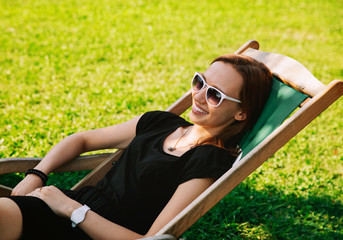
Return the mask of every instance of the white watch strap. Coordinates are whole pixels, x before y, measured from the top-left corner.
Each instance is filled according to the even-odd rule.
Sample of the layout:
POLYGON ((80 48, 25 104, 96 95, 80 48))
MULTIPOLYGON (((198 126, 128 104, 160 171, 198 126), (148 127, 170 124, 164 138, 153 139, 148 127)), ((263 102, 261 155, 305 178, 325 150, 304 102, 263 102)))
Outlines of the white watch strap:
POLYGON ((85 219, 85 216, 88 210, 89 212, 90 208, 86 205, 83 205, 83 206, 77 209, 72 212, 71 217, 72 227, 75 227, 85 219))

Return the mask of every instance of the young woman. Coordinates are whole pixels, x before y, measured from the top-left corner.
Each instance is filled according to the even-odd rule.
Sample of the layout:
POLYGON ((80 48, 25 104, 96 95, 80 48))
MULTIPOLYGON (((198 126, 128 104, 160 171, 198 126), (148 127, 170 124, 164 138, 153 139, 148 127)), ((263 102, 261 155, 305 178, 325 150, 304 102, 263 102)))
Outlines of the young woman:
POLYGON ((189 116, 193 124, 171 113, 158 111, 146 113, 124 123, 105 128, 74 134, 66 138, 53 147, 35 169, 28 171, 26 178, 15 187, 11 197, 0 198, 0 239, 135 239, 155 234, 166 224, 231 167, 239 151, 238 143, 243 133, 255 123, 269 94, 272 81, 272 74, 264 65, 250 58, 236 55, 224 55, 215 59, 205 73, 195 73, 192 83, 192 97, 193 105, 189 116), (89 186, 76 191, 60 190, 52 186, 42 187, 47 174, 84 152, 108 148, 126 149, 120 159, 96 187, 89 186))

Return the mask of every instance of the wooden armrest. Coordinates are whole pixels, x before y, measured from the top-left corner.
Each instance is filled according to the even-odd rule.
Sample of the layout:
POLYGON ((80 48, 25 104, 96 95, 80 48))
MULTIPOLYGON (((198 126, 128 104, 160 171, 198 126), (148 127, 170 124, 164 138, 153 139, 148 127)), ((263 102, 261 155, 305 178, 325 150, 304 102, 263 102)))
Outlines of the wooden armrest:
MULTIPOLYGON (((87 170, 93 169, 100 165, 106 159, 113 155, 113 153, 105 153, 101 154, 97 154, 81 156, 78 157, 72 161, 58 168, 53 172, 69 172, 87 170)), ((6 158, 0 159, 0 175, 8 173, 25 172, 29 169, 34 167, 43 159, 41 158, 23 157, 25 158, 6 158)), ((12 188, 5 186, 0 184, 0 196, 8 196, 11 194, 12 188)))
MULTIPOLYGON (((114 153, 105 153, 103 154, 98 154, 81 156, 55 170, 54 172, 68 172, 86 170, 94 169, 102 162, 114 153)), ((0 174, 11 173, 22 172, 26 172, 28 169, 33 168, 43 159, 41 158, 33 158, 28 157, 24 158, 6 158, 0 159, 0 174)))
POLYGON ((175 240, 177 239, 173 236, 169 234, 162 234, 164 235, 152 236, 139 239, 137 240, 175 240))

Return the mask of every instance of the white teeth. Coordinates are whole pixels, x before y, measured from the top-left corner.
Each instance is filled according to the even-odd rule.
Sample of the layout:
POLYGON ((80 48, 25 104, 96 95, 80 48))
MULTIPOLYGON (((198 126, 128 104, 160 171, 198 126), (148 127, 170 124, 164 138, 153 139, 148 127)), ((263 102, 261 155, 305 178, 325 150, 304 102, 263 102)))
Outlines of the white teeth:
POLYGON ((196 109, 194 110, 196 110, 201 113, 207 114, 209 113, 201 109, 195 105, 192 106, 196 109))

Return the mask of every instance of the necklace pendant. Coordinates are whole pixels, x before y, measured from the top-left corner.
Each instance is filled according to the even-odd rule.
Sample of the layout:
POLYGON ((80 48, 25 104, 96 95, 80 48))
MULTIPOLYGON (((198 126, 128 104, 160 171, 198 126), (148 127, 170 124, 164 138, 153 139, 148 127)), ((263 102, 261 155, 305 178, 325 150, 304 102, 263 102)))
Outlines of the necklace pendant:
POLYGON ((172 152, 177 149, 174 147, 168 147, 168 149, 167 147, 168 151, 172 152))

